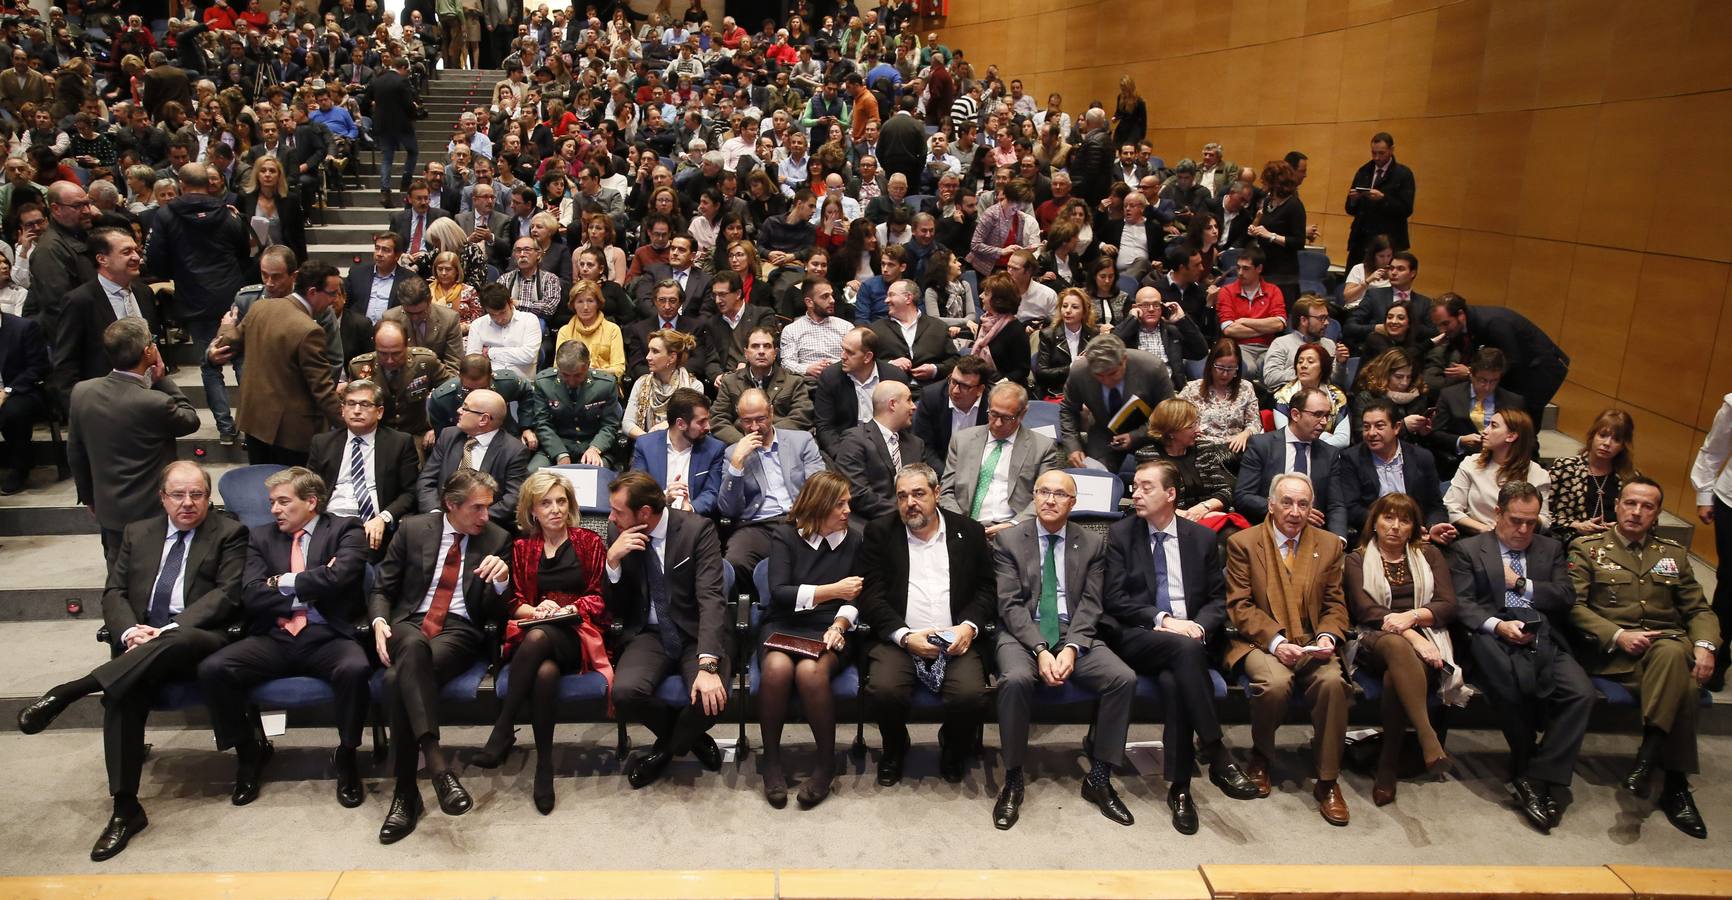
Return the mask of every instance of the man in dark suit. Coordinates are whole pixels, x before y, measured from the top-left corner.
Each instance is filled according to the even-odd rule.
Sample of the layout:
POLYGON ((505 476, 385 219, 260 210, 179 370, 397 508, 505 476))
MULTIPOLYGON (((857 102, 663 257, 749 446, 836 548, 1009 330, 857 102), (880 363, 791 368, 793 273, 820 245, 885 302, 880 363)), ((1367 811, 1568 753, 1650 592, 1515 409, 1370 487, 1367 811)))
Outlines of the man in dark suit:
POLYGON ((908 466, 922 461, 924 449, 921 440, 909 431, 913 415, 913 401, 907 385, 897 382, 880 382, 872 391, 873 418, 848 431, 835 452, 835 468, 852 482, 851 504, 856 515, 868 520, 887 515, 895 510, 896 474, 908 466))
POLYGON ((411 175, 416 169, 418 158, 418 145, 414 129, 414 110, 419 104, 419 96, 409 76, 409 64, 406 54, 395 55, 391 67, 379 72, 368 84, 365 91, 372 114, 371 132, 380 154, 380 190, 383 207, 389 209, 395 206, 391 194, 391 173, 395 155, 399 149, 408 151, 403 173, 404 191, 411 175))
POLYGON ((1113 335, 1102 335, 1091 340, 1083 352, 1083 365, 1073 365, 1066 382, 1060 412, 1060 449, 1066 454, 1069 467, 1082 467, 1089 458, 1101 463, 1111 471, 1117 471, 1126 455, 1150 440, 1141 426, 1161 401, 1175 395, 1167 366, 1151 354, 1127 348, 1123 340, 1113 335), (1147 409, 1131 413, 1117 433, 1111 428, 1112 419, 1134 399, 1147 409), (1085 430, 1084 410, 1093 416, 1085 430))
POLYGON ((508 254, 505 235, 510 231, 511 218, 497 209, 497 189, 491 182, 473 185, 469 193, 471 209, 457 214, 456 221, 472 243, 477 243, 487 250, 489 261, 499 267, 508 254))
POLYGON ((969 355, 959 358, 942 384, 929 384, 920 390, 913 425, 914 434, 921 439, 925 450, 924 462, 944 477, 951 440, 955 434, 966 428, 988 424, 988 404, 985 400, 985 385, 995 377, 991 365, 978 356, 969 355))
POLYGON ((670 507, 708 517, 714 514, 722 478, 722 467, 726 446, 708 433, 711 419, 708 399, 700 391, 683 388, 674 390, 666 406, 667 427, 641 435, 634 443, 631 468, 646 472, 661 486, 670 507))
POLYGON ((1224 742, 1216 711, 1213 685, 1209 676, 1215 647, 1226 623, 1225 584, 1215 533, 1177 514, 1178 470, 1170 461, 1158 460, 1141 463, 1134 476, 1134 514, 1113 524, 1106 539, 1104 595, 1107 613, 1117 626, 1108 637, 1120 657, 1138 673, 1156 678, 1165 701, 1164 766, 1170 785, 1168 800, 1173 826, 1182 834, 1194 834, 1199 826, 1190 784, 1199 740, 1211 781, 1233 799, 1253 799, 1262 793, 1234 763, 1224 742))
MULTIPOLYGON (((1162 303, 1177 303, 1201 333, 1206 346, 1211 346, 1220 336, 1220 326, 1212 301, 1213 289, 1205 287, 1202 282, 1205 270, 1200 251, 1191 248, 1188 243, 1180 242, 1167 246, 1164 252, 1165 271, 1152 270, 1141 279, 1141 286, 1155 288, 1162 303)), ((1115 318, 1123 314, 1121 310, 1113 310, 1115 318)), ((1177 378, 1182 374, 1170 370, 1170 374, 1177 378)), ((1125 315, 1126 321, 1135 316, 1125 315)))
MULTIPOLYGON (((77 489, 78 502, 90 508, 101 531, 105 557, 111 568, 121 547, 124 528, 155 511, 163 468, 177 458, 176 439, 198 430, 200 420, 190 402, 166 375, 166 367, 144 319, 122 319, 105 328, 102 339, 112 370, 106 377, 80 383, 73 389, 66 446, 77 489)), ((0 345, 9 331, 29 338, 29 329, 10 319, 0 323, 0 345)), ((8 366, 3 374, 12 386, 13 370, 8 366)))
POLYGON ((1347 260, 1362 259, 1366 245, 1377 235, 1386 235, 1395 251, 1406 250, 1409 246, 1408 220, 1414 209, 1416 183, 1411 169, 1396 161, 1393 154, 1393 137, 1386 132, 1379 132, 1371 138, 1371 159, 1355 171, 1345 203, 1345 212, 1353 218, 1348 241, 1347 260))
POLYGON ((68 410, 73 386, 80 381, 100 377, 112 370, 100 339, 105 328, 120 318, 140 318, 147 322, 153 334, 160 334, 161 327, 153 292, 137 280, 143 260, 140 248, 131 234, 116 228, 99 228, 91 233, 89 240, 98 268, 98 278, 75 289, 66 297, 54 342, 54 388, 68 410))
POLYGON ((714 524, 697 515, 669 508, 661 488, 644 472, 627 472, 607 486, 610 505, 605 597, 613 619, 623 627, 612 693, 621 721, 640 721, 657 736, 651 751, 625 762, 625 772, 632 789, 642 788, 657 780, 672 759, 691 752, 708 770, 720 770, 722 752, 707 732, 727 705, 730 670, 727 606, 723 591, 723 557, 714 524), (688 703, 677 712, 657 699, 658 688, 671 674, 681 678, 688 703))
POLYGON ((390 719, 395 781, 393 798, 378 837, 383 845, 397 842, 413 831, 424 808, 416 782, 417 750, 425 760, 441 810, 451 816, 462 815, 474 805, 439 741, 438 702, 440 685, 469 669, 485 652, 484 621, 499 617, 510 580, 509 566, 502 558, 510 552, 511 534, 490 520, 498 487, 490 474, 462 467, 440 485, 433 511, 406 519, 391 542, 368 603, 375 649, 386 670, 384 707, 390 719))
POLYGON ((150 67, 145 73, 141 90, 142 105, 149 113, 151 120, 162 121, 163 105, 170 101, 178 102, 185 108, 192 107, 193 95, 190 78, 185 70, 170 64, 165 53, 157 51, 151 53, 148 60, 150 67))
POLYGON ((309 198, 317 196, 322 176, 321 172, 327 157, 329 143, 326 129, 309 117, 315 104, 292 103, 292 113, 295 126, 291 137, 286 165, 288 177, 299 187, 302 197, 309 198))
POLYGON ((522 442, 500 427, 507 421, 507 403, 496 391, 472 390, 459 407, 456 424, 443 430, 429 450, 417 482, 418 508, 427 513, 440 510, 442 488, 460 468, 472 468, 487 474, 494 479, 492 518, 503 527, 515 527, 518 493, 525 478, 530 454, 522 442))
POLYGON ((415 485, 419 471, 418 456, 413 437, 379 425, 384 413, 384 398, 379 385, 364 378, 348 382, 343 392, 342 413, 345 428, 323 433, 312 440, 308 467, 330 487, 331 496, 325 508, 333 515, 355 518, 360 522, 375 561, 382 555, 401 519, 415 511, 417 500, 415 485))
POLYGON ((257 799, 262 771, 273 746, 258 735, 248 713, 248 690, 275 677, 309 676, 328 682, 334 694, 339 742, 334 758, 338 802, 346 808, 358 807, 364 798, 356 758, 370 701, 368 682, 372 668, 355 634, 364 608, 362 581, 367 559, 366 539, 359 521, 325 512, 329 488, 309 469, 294 467, 271 474, 265 482, 275 523, 251 529, 241 597, 242 614, 249 636, 206 657, 197 667, 219 749, 236 748, 238 763, 231 801, 238 807, 257 799))
POLYGON ((247 165, 255 166, 260 158, 269 155, 286 164, 288 155, 288 147, 281 140, 279 123, 274 116, 266 116, 259 123, 261 138, 259 142, 255 143, 247 150, 247 165))
POLYGON ((1412 290, 1419 270, 1419 261, 1413 253, 1403 250, 1395 253, 1389 266, 1389 287, 1367 287, 1358 304, 1350 311, 1342 325, 1343 338, 1356 353, 1362 355, 1365 342, 1376 329, 1383 325, 1389 309, 1399 304, 1408 306, 1410 327, 1421 341, 1429 341, 1436 333, 1429 316, 1432 298, 1412 290))
POLYGON ((1221 234, 1217 244, 1224 250, 1242 248, 1249 239, 1248 229, 1256 215, 1256 204, 1252 201, 1255 188, 1253 182, 1234 180, 1220 197, 1217 206, 1217 217, 1220 221, 1221 234))
POLYGON ((1364 526, 1367 513, 1376 500, 1389 493, 1402 493, 1412 498, 1419 506, 1429 539, 1442 546, 1455 538, 1457 530, 1449 523, 1440 488, 1441 483, 1432 454, 1424 448, 1402 439, 1402 421, 1387 398, 1375 398, 1361 412, 1361 441, 1338 453, 1335 489, 1344 494, 1350 538, 1364 526))
MULTIPOLYGON (((393 280, 390 303, 379 324, 389 321, 398 325, 400 337, 411 347, 421 347, 432 351, 447 370, 456 371, 465 355, 463 325, 457 311, 442 304, 432 304, 431 293, 426 281, 415 274, 393 280)), ((368 326, 369 340, 377 351, 375 329, 368 326)), ((367 320, 363 315, 359 323, 367 326, 367 320)))
POLYGON ((1313 498, 1308 507, 1309 525, 1327 530, 1345 539, 1348 533, 1347 496, 1351 491, 1351 484, 1336 484, 1339 450, 1320 439, 1330 412, 1328 396, 1316 389, 1303 389, 1292 398, 1289 424, 1286 429, 1253 436, 1247 445, 1233 496, 1233 508, 1254 524, 1262 522, 1270 510, 1269 488, 1276 476, 1289 472, 1305 474, 1310 478, 1313 498))
POLYGON ((1482 432, 1493 415, 1500 410, 1525 408, 1523 398, 1502 387, 1507 363, 1503 353, 1495 348, 1486 347, 1475 352, 1467 365, 1468 380, 1445 386, 1437 395, 1436 408, 1426 443, 1438 458, 1440 476, 1451 477, 1463 459, 1480 451, 1482 447, 1482 432))
POLYGON ((943 381, 959 357, 944 321, 922 312, 918 303, 919 288, 913 281, 904 279, 892 282, 886 294, 887 316, 870 324, 878 338, 880 358, 907 373, 915 385, 924 386, 943 381))
POLYGON ((461 212, 462 184, 447 179, 445 164, 435 160, 427 164, 424 177, 429 189, 430 208, 441 210, 453 216, 461 212))
MULTIPOLYGON (((47 342, 39 325, 32 319, 0 313, 0 379, 5 385, 3 398, 0 402, 0 493, 9 495, 21 492, 27 483, 29 471, 33 464, 31 443, 34 426, 50 416, 45 387, 51 372, 47 342)), ((87 459, 85 476, 89 476, 87 459)))
POLYGON ((891 382, 907 384, 907 376, 899 369, 877 359, 878 342, 876 334, 869 328, 860 325, 849 331, 841 340, 841 359, 820 373, 812 390, 814 430, 821 449, 833 457, 839 452, 844 437, 853 428, 868 421, 872 415, 869 404, 861 401, 870 399, 877 385, 891 382))
POLYGON ((193 462, 174 462, 162 472, 158 496, 161 512, 129 525, 108 576, 102 602, 104 621, 117 655, 83 677, 54 688, 19 713, 19 728, 26 734, 38 733, 75 700, 101 690, 104 709, 104 745, 113 813, 90 855, 100 862, 118 854, 148 823, 137 796, 145 753, 144 728, 160 685, 192 677, 200 660, 224 645, 226 624, 234 617, 247 551, 247 531, 237 522, 221 515, 210 517, 211 484, 208 474, 193 462))
POLYGON ((900 781, 910 742, 906 724, 917 680, 943 699, 944 723, 940 731, 940 771, 945 780, 955 784, 963 778, 986 702, 982 651, 973 645, 982 628, 994 619, 999 596, 990 547, 982 526, 970 519, 938 509, 939 481, 936 473, 922 463, 909 463, 895 478, 895 511, 867 525, 858 569, 866 578, 859 598, 860 616, 876 636, 868 650, 871 676, 865 688, 867 706, 883 737, 883 750, 877 769, 877 784, 888 788, 900 781))
POLYGON ((994 805, 994 825, 1002 831, 1015 826, 1024 794, 1023 760, 1027 750, 1031 700, 1038 684, 1057 689, 1072 681, 1099 696, 1087 751, 1092 764, 1081 795, 1111 820, 1126 826, 1134 820, 1110 783, 1111 768, 1122 764, 1136 682, 1136 675, 1101 639, 1103 538, 1097 533, 1068 522, 1077 495, 1074 479, 1061 471, 1049 471, 1036 480, 1036 514, 1000 534, 993 544, 1000 628, 994 655, 1002 677, 997 690, 998 723, 1006 770, 1003 786, 994 805))
POLYGON ((1118 258, 1117 267, 1119 274, 1140 280, 1155 261, 1163 259, 1165 233, 1162 225, 1148 208, 1148 199, 1138 191, 1132 191, 1124 200, 1124 217, 1120 219, 1103 218, 1095 229, 1095 238, 1099 243, 1117 248, 1118 258))
MULTIPOLYGON (((650 336, 660 330, 669 329, 698 337, 705 335, 709 331, 707 320, 695 314, 682 311, 678 285, 669 278, 653 287, 653 308, 648 317, 632 323, 624 328, 623 339, 627 362, 627 384, 648 373, 647 350, 650 336)), ((700 380, 705 379, 709 356, 709 340, 699 340, 686 361, 685 369, 700 380)))
POLYGON ((431 250, 431 245, 426 239, 426 230, 434 221, 451 217, 452 213, 431 204, 431 188, 423 177, 410 180, 406 193, 408 204, 407 208, 392 215, 389 228, 400 237, 406 262, 413 263, 431 250))
POLYGON ((640 314, 647 318, 660 313, 654 300, 662 284, 671 279, 679 289, 681 302, 679 308, 682 315, 694 317, 699 315, 709 294, 711 276, 693 262, 695 244, 687 234, 676 234, 668 244, 668 264, 652 264, 645 269, 646 278, 641 280, 637 291, 640 314))
MULTIPOLYGON (((1507 363, 1504 385, 1521 397, 1525 408, 1537 427, 1542 423, 1545 409, 1567 376, 1570 359, 1539 327, 1515 310, 1497 307, 1470 307, 1459 295, 1451 293, 1442 296, 1431 308, 1431 323, 1443 336, 1443 340, 1467 351, 1487 347, 1501 351, 1507 363)), ((1459 377, 1458 367, 1452 366, 1445 374, 1451 377, 1459 377)))
POLYGON ((359 265, 351 266, 344 282, 348 308, 360 310, 376 324, 398 299, 394 292, 396 284, 413 275, 413 271, 400 263, 408 239, 393 230, 386 230, 373 234, 373 264, 369 266, 359 265))
POLYGON ((713 277, 710 289, 716 310, 707 317, 706 339, 710 347, 705 374, 705 384, 718 386, 722 377, 742 369, 746 363, 746 349, 749 336, 756 328, 775 326, 775 315, 772 309, 747 302, 740 275, 724 269, 713 277))
POLYGON ((1510 750, 1510 775, 1520 812, 1544 834, 1561 821, 1561 794, 1568 788, 1597 693, 1583 668, 1570 653, 1567 621, 1576 598, 1566 570, 1565 546, 1543 533, 1539 521, 1542 499, 1536 488, 1525 482, 1510 482, 1501 488, 1493 531, 1465 538, 1452 547, 1450 562, 1457 604, 1457 620, 1468 637, 1474 682, 1491 700, 1510 750))

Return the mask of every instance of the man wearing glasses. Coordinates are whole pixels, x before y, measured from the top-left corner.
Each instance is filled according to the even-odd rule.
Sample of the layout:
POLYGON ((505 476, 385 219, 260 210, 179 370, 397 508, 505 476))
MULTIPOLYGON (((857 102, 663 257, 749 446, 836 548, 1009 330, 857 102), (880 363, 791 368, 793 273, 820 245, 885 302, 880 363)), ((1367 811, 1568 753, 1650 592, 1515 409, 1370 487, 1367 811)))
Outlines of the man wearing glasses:
POLYGON ((308 466, 331 488, 326 510, 336 516, 360 518, 374 562, 381 558, 398 521, 416 509, 415 481, 418 475, 418 456, 413 437, 380 425, 384 412, 384 398, 378 384, 365 378, 348 382, 344 390, 341 410, 345 428, 326 432, 313 439, 308 466))
POLYGON ((24 314, 37 320, 47 334, 54 334, 67 295, 74 289, 95 280, 97 275, 93 254, 88 253, 87 234, 93 225, 96 211, 83 188, 72 182, 62 181, 49 185, 45 195, 48 202, 48 222, 31 255, 28 269, 30 276, 24 314))
POLYGON ((990 539, 1037 513, 1033 491, 1038 477, 1061 466, 1055 440, 1021 426, 1029 399, 1024 387, 1006 382, 995 387, 988 396, 986 424, 963 428, 950 441, 943 472, 940 505, 950 512, 968 516, 983 524, 990 539))
POLYGON ((1324 528, 1345 540, 1347 533, 1346 490, 1335 479, 1339 450, 1320 439, 1331 414, 1331 405, 1327 394, 1316 388, 1303 388, 1292 398, 1287 428, 1253 436, 1247 445, 1233 499, 1233 507, 1254 524, 1261 523, 1269 511, 1269 487, 1278 475, 1292 473, 1308 475, 1315 497, 1307 510, 1308 525, 1324 528))
POLYGON ((1295 358, 1299 349, 1307 344, 1318 344, 1334 362, 1333 370, 1338 380, 1346 378, 1347 345, 1323 336, 1330 322, 1327 301, 1314 294, 1302 294, 1294 305, 1297 309, 1296 331, 1287 332, 1271 341, 1263 362, 1262 381, 1270 390, 1279 389, 1296 379, 1295 358))
POLYGON ((441 508, 441 491, 458 469, 474 469, 491 476, 497 486, 490 512, 492 519, 503 527, 514 526, 519 489, 526 478, 530 452, 520 440, 500 428, 507 420, 507 402, 498 392, 478 388, 470 392, 458 409, 456 424, 443 430, 430 450, 417 482, 418 508, 424 512, 438 512, 441 508))

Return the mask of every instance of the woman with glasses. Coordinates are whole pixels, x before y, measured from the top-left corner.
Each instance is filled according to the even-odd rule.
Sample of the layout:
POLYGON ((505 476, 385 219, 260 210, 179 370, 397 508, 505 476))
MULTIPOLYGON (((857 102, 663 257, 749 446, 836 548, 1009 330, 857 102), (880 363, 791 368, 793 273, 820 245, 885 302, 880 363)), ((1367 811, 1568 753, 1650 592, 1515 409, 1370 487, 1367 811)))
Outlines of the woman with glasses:
POLYGON ((1223 337, 1215 343, 1204 361, 1204 378, 1187 381, 1178 396, 1189 401, 1198 409, 1200 434, 1203 439, 1224 444, 1235 468, 1250 438, 1263 430, 1257 398, 1252 384, 1242 376, 1242 363, 1236 341, 1223 337))

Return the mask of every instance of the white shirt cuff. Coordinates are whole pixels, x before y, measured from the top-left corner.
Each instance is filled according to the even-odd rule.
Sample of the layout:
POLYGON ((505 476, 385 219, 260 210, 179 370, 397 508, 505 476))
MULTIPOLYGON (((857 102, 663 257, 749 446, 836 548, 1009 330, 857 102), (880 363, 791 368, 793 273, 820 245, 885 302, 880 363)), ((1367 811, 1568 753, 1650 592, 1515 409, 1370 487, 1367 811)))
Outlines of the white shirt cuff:
POLYGON ((730 477, 738 478, 743 476, 744 472, 743 468, 734 466, 730 459, 725 468, 726 474, 730 477))
POLYGON ((604 564, 604 570, 609 583, 617 584, 621 576, 621 570, 616 567, 608 566, 604 564))
POLYGON ((1278 633, 1267 646, 1267 651, 1273 654, 1277 647, 1286 642, 1286 638, 1278 633))
POLYGON ((171 622, 157 630, 160 633, 178 628, 178 622, 171 622))
POLYGON ((281 594, 285 596, 295 596, 295 589, 294 584, 296 573, 284 573, 278 576, 278 589, 281 594))
POLYGON ((850 630, 856 625, 858 617, 858 611, 857 607, 851 604, 846 604, 838 610, 835 617, 845 619, 849 624, 850 630))
POLYGON ((890 642, 898 647, 902 646, 903 638, 913 630, 908 627, 903 627, 892 633, 890 637, 890 642))
POLYGON ((388 526, 394 522, 394 517, 389 511, 381 511, 378 515, 386 524, 388 526))
POLYGON ((1502 620, 1495 617, 1487 617, 1478 629, 1487 634, 1493 634, 1501 623, 1502 620))
POLYGON ((806 611, 815 607, 816 585, 805 584, 799 586, 796 598, 795 607, 795 612, 806 611))
POLYGON ((126 629, 120 637, 123 647, 128 641, 130 636, 133 632, 137 631, 140 626, 135 625, 126 629))

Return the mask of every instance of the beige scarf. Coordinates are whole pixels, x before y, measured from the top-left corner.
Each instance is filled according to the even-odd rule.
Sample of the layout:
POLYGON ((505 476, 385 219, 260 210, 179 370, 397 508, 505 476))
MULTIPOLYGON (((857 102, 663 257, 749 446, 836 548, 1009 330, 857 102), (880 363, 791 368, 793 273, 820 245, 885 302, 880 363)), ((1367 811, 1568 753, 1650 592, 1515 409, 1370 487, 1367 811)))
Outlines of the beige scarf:
MULTIPOLYGON (((1449 667, 1439 685, 1439 697, 1449 706, 1464 707, 1476 692, 1466 684, 1459 665, 1455 664, 1452 641, 1446 628, 1418 626, 1420 634, 1431 641, 1449 667)), ((1392 601, 1393 591, 1385 573, 1383 561, 1375 543, 1365 545, 1362 563, 1363 590, 1380 605, 1388 609, 1392 601)), ((1417 547, 1410 544, 1406 550, 1406 562, 1413 579, 1413 608, 1417 609, 1428 604, 1434 591, 1431 568, 1417 547)), ((1346 657, 1351 678, 1356 667, 1358 638, 1356 637, 1346 657)))

